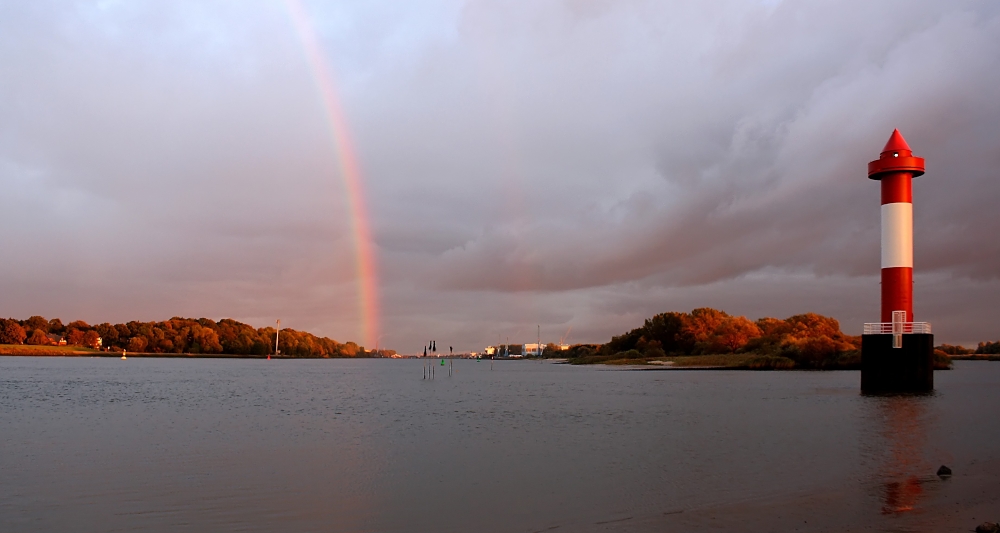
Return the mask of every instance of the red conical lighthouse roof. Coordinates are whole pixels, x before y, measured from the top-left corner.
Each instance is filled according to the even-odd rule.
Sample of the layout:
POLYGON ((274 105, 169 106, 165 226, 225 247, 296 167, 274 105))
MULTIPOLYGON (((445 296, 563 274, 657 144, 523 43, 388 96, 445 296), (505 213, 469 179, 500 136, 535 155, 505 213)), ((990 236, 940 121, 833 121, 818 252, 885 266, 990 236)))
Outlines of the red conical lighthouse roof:
POLYGON ((878 160, 870 162, 868 166, 868 178, 875 180, 880 180, 884 174, 891 172, 910 172, 913 178, 924 174, 924 158, 914 157, 911 149, 906 141, 900 133, 898 129, 894 129, 878 160))
POLYGON ((882 152, 891 152, 912 151, 909 145, 900 133, 898 129, 894 129, 894 130, 884 148, 882 152))

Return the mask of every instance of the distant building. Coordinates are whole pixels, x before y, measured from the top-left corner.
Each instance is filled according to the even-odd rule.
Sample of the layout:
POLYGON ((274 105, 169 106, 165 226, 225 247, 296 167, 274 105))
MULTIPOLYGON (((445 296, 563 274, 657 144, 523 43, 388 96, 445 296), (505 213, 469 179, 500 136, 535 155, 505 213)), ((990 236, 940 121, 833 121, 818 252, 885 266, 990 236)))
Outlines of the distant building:
POLYGON ((62 346, 68 344, 65 338, 61 336, 54 334, 50 333, 45 335, 49 339, 49 343, 53 345, 62 346))
POLYGON ((560 344, 559 347, 560 351, 565 351, 569 349, 570 347, 570 345, 566 344, 560 344))
POLYGON ((544 346, 540 344, 536 343, 530 343, 528 344, 524 344, 522 348, 522 353, 526 356, 541 356, 544 350, 544 346))
POLYGON ((496 358, 519 358, 523 357, 523 345, 515 344, 509 345, 489 346, 485 348, 485 356, 492 356, 496 358))

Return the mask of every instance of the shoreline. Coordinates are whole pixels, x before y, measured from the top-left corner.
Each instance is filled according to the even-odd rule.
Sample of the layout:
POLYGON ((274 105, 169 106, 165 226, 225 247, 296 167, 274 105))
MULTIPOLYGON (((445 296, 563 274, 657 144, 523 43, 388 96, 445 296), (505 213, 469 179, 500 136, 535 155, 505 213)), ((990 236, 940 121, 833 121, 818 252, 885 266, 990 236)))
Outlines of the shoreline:
MULTIPOLYGON (((184 359, 254 359, 267 360, 268 356, 233 354, 174 354, 152 353, 127 353, 126 358, 148 359, 159 358, 184 359)), ((53 357, 82 358, 86 357, 95 358, 107 358, 120 359, 123 354, 111 352, 94 352, 72 351, 74 352, 0 354, 0 357, 53 357)), ((391 359, 389 358, 359 357, 338 357, 304 356, 289 357, 281 356, 271 356, 270 360, 335 359, 391 359)))
MULTIPOLYGON (((0 347, 0 357, 62 357, 77 358, 81 357, 102 358, 116 358, 120 359, 123 353, 119 351, 100 351, 77 347, 39 347, 31 346, 30 348, 20 347, 13 349, 6 347, 0 347)), ((268 359, 269 355, 229 354, 176 353, 135 352, 125 352, 126 358, 167 358, 200 359, 268 359)), ((339 357, 270 355, 270 359, 279 360, 312 359, 377 359, 370 357, 339 357)))

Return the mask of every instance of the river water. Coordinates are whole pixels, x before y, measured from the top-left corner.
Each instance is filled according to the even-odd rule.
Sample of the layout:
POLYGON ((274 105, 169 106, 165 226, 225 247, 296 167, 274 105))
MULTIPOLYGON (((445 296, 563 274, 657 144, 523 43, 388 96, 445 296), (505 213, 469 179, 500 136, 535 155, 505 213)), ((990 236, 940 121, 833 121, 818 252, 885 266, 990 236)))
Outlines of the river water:
POLYGON ((423 380, 424 362, 417 360, 218 360, 0 357, 0 532, 208 531, 538 532, 545 531, 968 531, 984 520, 1000 520, 1000 362, 956 362, 955 370, 935 373, 936 392, 929 396, 861 397, 858 372, 635 371, 523 361, 455 361, 453 375, 436 362, 434 380, 423 380), (942 463, 955 471, 947 480, 934 475, 942 463))

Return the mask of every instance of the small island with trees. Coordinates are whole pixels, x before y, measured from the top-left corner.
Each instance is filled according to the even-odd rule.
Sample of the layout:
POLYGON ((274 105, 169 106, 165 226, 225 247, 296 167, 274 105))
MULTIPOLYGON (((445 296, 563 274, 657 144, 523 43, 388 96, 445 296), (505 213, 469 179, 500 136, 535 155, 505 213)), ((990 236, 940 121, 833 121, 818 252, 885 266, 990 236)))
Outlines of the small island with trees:
MULTIPOLYGON (((742 316, 734 316, 713 308, 698 308, 689 313, 669 312, 658 314, 646 320, 642 326, 613 338, 605 344, 580 344, 561 351, 556 345, 549 345, 543 353, 545 357, 565 358, 569 364, 656 365, 678 368, 718 368, 762 370, 785 369, 861 369, 861 337, 843 334, 836 319, 813 313, 800 314, 783 319, 767 317, 752 321, 742 316)), ((1000 351, 1000 341, 993 343, 980 343, 976 350, 942 344, 935 351, 935 369, 950 369, 952 358, 989 358, 1000 351)))
MULTIPOLYGON (((238 357, 265 357, 274 354, 276 328, 270 327, 258 328, 230 319, 216 321, 206 318, 195 319, 175 317, 161 322, 131 322, 116 324, 104 323, 92 326, 79 320, 65 324, 58 318, 49 320, 39 316, 33 316, 25 320, 0 319, 0 355, 98 355, 102 352, 108 352, 165 356, 238 357)), ((396 353, 390 350, 369 351, 353 342, 340 343, 332 339, 286 328, 278 333, 280 356, 296 358, 346 358, 388 356, 396 353)))

